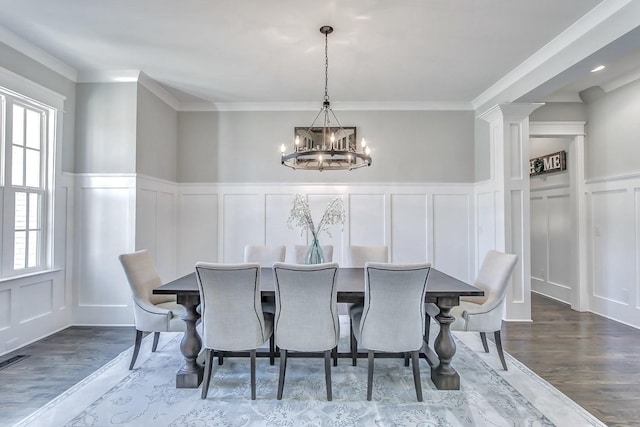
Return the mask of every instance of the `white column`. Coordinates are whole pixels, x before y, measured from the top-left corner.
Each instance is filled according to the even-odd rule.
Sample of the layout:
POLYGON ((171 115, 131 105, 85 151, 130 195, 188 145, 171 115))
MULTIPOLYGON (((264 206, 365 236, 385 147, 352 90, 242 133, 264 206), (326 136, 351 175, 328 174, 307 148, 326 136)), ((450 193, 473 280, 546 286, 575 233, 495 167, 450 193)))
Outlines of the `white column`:
POLYGON ((481 261, 487 248, 486 242, 493 240, 495 250, 518 254, 518 262, 512 276, 512 282, 507 291, 505 320, 514 321, 531 321, 530 246, 529 153, 529 114, 543 104, 504 104, 496 106, 477 117, 489 123, 490 134, 491 176, 489 187, 493 194, 493 239, 485 239, 483 244, 477 248, 478 257, 481 261))

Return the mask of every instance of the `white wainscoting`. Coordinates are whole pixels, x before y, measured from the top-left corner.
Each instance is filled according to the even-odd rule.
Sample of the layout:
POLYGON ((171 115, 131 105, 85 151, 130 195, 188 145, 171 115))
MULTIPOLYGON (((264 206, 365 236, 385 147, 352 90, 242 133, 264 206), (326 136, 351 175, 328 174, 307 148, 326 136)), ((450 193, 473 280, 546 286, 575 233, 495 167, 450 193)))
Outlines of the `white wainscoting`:
POLYGON ((531 208, 531 286, 534 291, 571 305, 573 288, 571 268, 575 265, 572 258, 573 252, 571 241, 572 237, 571 195, 569 186, 562 186, 555 188, 532 188, 530 204, 531 208))
POLYGON ((348 245, 388 245, 392 262, 415 262, 429 260, 438 268, 463 280, 470 281, 475 274, 472 264, 474 230, 474 184, 404 185, 280 185, 179 184, 178 209, 179 222, 178 241, 179 253, 177 271, 181 275, 192 270, 196 261, 239 262, 243 261, 243 249, 246 244, 287 245, 287 261, 293 261, 295 244, 308 244, 308 236, 288 227, 287 220, 295 193, 307 194, 314 220, 318 221, 328 203, 335 197, 342 197, 347 215, 344 227, 334 226, 320 236, 321 245, 334 245, 334 261, 345 266, 344 252, 348 245))
POLYGON ((588 239, 590 263, 589 274, 589 310, 607 317, 640 328, 640 176, 629 176, 594 182, 587 182, 587 215, 590 234, 588 239))

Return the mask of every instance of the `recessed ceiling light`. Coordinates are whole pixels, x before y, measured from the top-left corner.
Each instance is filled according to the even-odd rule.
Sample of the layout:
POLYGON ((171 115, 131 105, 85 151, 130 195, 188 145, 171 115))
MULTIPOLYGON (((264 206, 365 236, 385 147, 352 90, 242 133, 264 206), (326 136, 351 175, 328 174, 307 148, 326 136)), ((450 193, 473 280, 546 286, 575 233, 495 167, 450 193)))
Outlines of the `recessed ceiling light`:
POLYGON ((602 70, 606 67, 604 65, 600 65, 591 70, 592 74, 594 72, 597 72, 602 70))

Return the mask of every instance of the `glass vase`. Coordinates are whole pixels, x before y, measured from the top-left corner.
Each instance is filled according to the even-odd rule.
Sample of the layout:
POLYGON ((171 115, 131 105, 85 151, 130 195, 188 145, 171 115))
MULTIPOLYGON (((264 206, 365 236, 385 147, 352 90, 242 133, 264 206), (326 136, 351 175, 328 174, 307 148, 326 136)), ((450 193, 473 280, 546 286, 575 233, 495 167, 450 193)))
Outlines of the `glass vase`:
POLYGON ((314 238, 311 244, 308 249, 307 253, 305 257, 305 264, 317 264, 324 263, 324 255, 321 247, 319 242, 317 238, 314 238))

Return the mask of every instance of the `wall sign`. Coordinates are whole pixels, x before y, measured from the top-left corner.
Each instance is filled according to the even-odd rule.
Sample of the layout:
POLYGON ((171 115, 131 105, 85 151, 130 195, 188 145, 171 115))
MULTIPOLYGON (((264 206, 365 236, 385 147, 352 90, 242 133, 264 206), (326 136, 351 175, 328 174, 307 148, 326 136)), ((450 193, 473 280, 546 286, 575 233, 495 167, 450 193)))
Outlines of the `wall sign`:
POLYGON ((530 177, 548 173, 562 171, 566 170, 566 152, 563 151, 558 152, 535 158, 530 160, 530 177))

